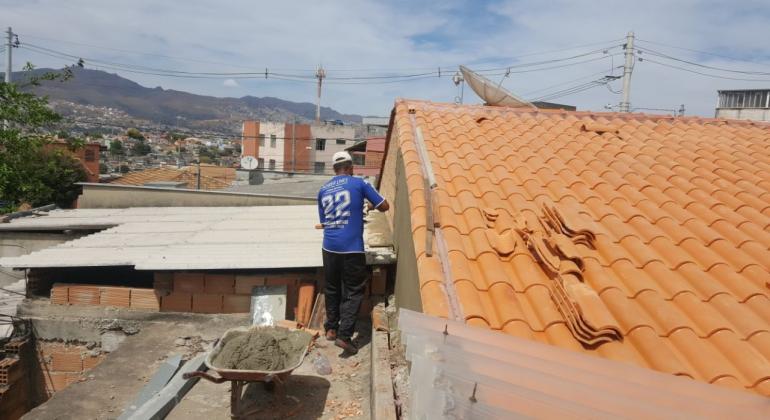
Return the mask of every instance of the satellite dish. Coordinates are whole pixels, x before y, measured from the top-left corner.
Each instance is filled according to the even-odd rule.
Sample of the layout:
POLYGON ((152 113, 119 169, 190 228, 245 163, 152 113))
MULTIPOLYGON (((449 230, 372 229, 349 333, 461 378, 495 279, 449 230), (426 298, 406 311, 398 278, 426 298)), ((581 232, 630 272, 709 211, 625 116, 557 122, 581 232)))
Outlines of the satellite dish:
POLYGON ((534 105, 510 92, 498 84, 461 65, 459 70, 462 72, 464 79, 479 97, 484 100, 486 105, 491 106, 514 107, 519 108, 523 107, 537 109, 534 105))
POLYGON ((241 159, 240 164, 243 169, 252 170, 257 169, 258 165, 258 160, 252 156, 245 156, 241 159))

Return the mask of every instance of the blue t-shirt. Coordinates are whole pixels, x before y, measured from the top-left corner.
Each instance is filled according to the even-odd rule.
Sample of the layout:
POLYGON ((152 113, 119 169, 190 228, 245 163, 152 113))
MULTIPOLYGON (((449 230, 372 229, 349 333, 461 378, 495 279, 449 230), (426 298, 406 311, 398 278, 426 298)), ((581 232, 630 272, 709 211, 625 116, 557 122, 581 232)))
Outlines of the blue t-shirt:
POLYGON ((342 253, 359 253, 364 252, 363 234, 363 220, 364 198, 377 207, 385 200, 371 185, 360 178, 346 175, 339 175, 334 177, 320 188, 317 199, 320 222, 324 227, 323 249, 331 252, 342 253))

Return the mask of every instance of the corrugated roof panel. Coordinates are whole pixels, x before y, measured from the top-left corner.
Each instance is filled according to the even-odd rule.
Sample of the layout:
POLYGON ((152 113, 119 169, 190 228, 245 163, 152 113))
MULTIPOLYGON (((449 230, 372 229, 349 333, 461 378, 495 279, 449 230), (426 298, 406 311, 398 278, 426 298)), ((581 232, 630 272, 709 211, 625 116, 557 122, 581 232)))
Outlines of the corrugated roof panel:
POLYGON ((238 269, 312 267, 322 267, 321 253, 322 231, 314 228, 318 216, 316 206, 292 206, 172 208, 88 209, 52 211, 45 216, 33 216, 14 220, 1 226, 5 230, 42 230, 108 226, 114 227, 49 248, 18 257, 0 259, 0 266, 21 268, 44 267, 114 266, 125 265, 145 270, 202 269, 238 269))

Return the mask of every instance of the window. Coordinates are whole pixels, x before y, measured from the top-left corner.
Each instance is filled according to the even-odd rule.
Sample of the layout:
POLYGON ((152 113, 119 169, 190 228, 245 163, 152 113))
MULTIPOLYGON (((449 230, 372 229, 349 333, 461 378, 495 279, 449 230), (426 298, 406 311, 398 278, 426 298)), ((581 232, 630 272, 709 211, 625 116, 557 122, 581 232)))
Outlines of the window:
POLYGON ((260 169, 264 168, 264 158, 258 158, 258 169, 260 169))
POLYGON ((365 155, 362 153, 355 153, 352 155, 353 163, 354 165, 363 166, 365 166, 365 155))
POLYGON ((259 145, 260 147, 264 147, 265 145, 265 136, 264 134, 260 134, 259 137, 259 145))
POLYGON ((276 161, 274 159, 270 159, 269 162, 269 170, 275 170, 276 165, 276 161))
POLYGON ((89 148, 85 150, 85 161, 87 162, 91 162, 95 161, 95 154, 94 150, 89 148))
POLYGON ((327 139, 317 138, 316 141, 316 145, 315 150, 319 151, 323 151, 325 150, 326 140, 327 139))
POLYGON ((271 135, 270 138, 270 146, 271 148, 275 148, 276 146, 276 135, 271 135))
POLYGON ((339 145, 344 145, 346 144, 346 140, 344 139, 336 139, 336 144, 339 145))
POLYGON ((317 173, 323 173, 325 169, 325 162, 315 162, 314 165, 314 172, 317 173))

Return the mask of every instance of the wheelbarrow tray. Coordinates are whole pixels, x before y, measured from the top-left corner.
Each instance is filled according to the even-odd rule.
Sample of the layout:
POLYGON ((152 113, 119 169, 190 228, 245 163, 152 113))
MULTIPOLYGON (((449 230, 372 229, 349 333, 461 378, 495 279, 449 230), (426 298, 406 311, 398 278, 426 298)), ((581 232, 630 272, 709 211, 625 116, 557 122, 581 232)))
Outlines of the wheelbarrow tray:
POLYGON ((276 377, 282 380, 287 377, 302 364, 308 351, 309 347, 312 342, 312 337, 302 351, 302 354, 296 364, 285 369, 273 371, 245 370, 239 369, 226 369, 215 366, 212 362, 220 352, 225 344, 232 335, 247 333, 255 329, 282 328, 284 327, 268 327, 255 326, 251 327, 238 327, 227 330, 219 340, 215 346, 205 359, 205 364, 208 369, 215 372, 224 380, 229 380, 253 382, 257 382, 262 381, 267 382, 271 381, 276 377))

